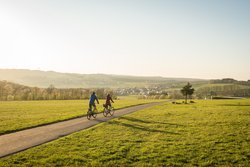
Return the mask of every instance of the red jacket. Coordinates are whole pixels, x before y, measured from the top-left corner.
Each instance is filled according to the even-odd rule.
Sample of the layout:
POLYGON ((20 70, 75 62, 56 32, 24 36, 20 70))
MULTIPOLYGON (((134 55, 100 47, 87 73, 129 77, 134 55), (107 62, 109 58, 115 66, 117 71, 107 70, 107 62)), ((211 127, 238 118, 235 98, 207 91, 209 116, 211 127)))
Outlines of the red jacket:
POLYGON ((110 98, 112 97, 108 95, 106 99, 106 105, 111 105, 111 100, 113 102, 112 98, 110 98))

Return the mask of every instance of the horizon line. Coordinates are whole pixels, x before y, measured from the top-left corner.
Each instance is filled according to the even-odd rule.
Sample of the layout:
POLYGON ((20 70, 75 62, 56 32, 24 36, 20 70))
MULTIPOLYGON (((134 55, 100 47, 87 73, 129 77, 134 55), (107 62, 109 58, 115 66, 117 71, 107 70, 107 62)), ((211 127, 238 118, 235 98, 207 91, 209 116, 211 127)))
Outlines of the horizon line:
POLYGON ((25 70, 34 71, 47 72, 51 72, 65 74, 70 74, 87 75, 107 75, 120 76, 137 77, 156 77, 160 78, 177 79, 189 79, 206 80, 210 80, 227 79, 232 79, 240 81, 246 81, 250 80, 250 79, 243 80, 239 80, 232 77, 216 78, 210 79, 212 78, 204 78, 188 77, 166 77, 158 75, 152 76, 154 75, 140 75, 124 74, 118 74, 102 73, 86 73, 70 72, 60 71, 52 70, 38 69, 34 69, 18 68, 0 68, 0 70, 25 70))

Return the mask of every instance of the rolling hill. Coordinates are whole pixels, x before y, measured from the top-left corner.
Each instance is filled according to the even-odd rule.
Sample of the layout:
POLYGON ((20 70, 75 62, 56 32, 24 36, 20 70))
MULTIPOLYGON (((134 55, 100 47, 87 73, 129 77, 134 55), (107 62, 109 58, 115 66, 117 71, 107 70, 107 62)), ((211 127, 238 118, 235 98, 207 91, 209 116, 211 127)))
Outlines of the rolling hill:
POLYGON ((123 75, 118 75, 96 74, 86 74, 66 73, 62 73, 51 71, 28 70, 24 69, 0 69, 0 80, 6 80, 12 82, 29 86, 34 86, 43 88, 47 87, 51 84, 58 88, 103 88, 107 87, 111 88, 134 87, 141 87, 159 85, 170 85, 183 83, 190 82, 207 83, 207 80, 186 78, 175 78, 153 77, 127 76, 123 75))

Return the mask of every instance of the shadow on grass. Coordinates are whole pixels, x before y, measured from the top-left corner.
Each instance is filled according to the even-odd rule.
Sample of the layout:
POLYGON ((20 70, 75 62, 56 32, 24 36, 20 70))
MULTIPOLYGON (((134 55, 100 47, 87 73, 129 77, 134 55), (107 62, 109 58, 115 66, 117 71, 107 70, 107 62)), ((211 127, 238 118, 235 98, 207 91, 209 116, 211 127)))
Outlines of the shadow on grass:
POLYGON ((121 122, 114 120, 107 123, 112 124, 113 124, 127 127, 139 130, 151 132, 158 132, 167 134, 171 134, 180 135, 180 133, 172 132, 165 131, 156 129, 153 129, 145 126, 139 125, 137 125, 126 123, 121 122))
POLYGON ((122 119, 127 120, 132 122, 136 122, 150 124, 161 124, 168 125, 181 126, 185 126, 185 125, 170 123, 163 122, 153 121, 148 121, 135 118, 131 117, 130 117, 124 116, 126 117, 121 117, 118 119, 122 119))
POLYGON ((237 106, 235 107, 239 106, 243 106, 242 107, 246 106, 250 106, 250 104, 223 104, 218 106, 237 106))

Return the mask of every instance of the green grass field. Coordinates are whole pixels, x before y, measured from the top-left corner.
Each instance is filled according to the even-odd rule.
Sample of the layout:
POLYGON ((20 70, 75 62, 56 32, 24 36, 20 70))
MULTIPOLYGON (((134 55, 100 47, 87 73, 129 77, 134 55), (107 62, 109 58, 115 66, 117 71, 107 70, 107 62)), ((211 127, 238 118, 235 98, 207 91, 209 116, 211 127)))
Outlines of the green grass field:
POLYGON ((136 112, 98 125, 89 129, 81 131, 65 137, 11 156, 1 159, 0 166, 101 166, 249 166, 250 162, 250 131, 249 127, 250 121, 250 99, 246 100, 236 100, 198 101, 194 104, 174 104, 168 103, 136 112))
MULTIPOLYGON (((56 101, 3 101, 0 102, 0 134, 11 132, 36 126, 69 119, 78 117, 86 115, 88 107, 88 100, 58 100, 56 101)), ((147 103, 155 101, 153 100, 142 100, 128 99, 121 96, 120 100, 116 100, 114 104, 113 104, 116 109, 122 108, 134 105, 147 103)), ((101 100, 97 110, 102 111, 102 105, 105 101, 101 100)))

